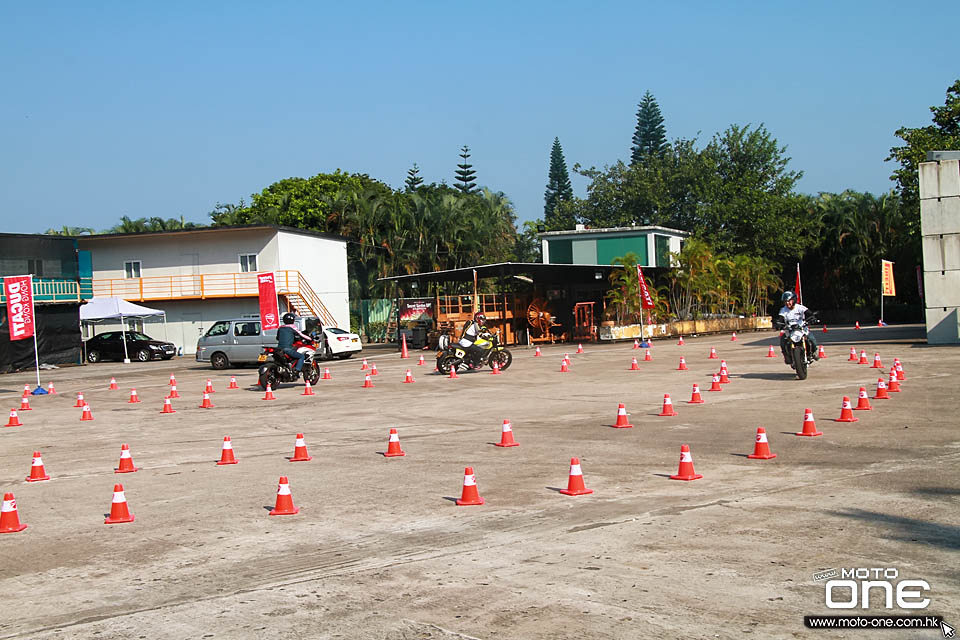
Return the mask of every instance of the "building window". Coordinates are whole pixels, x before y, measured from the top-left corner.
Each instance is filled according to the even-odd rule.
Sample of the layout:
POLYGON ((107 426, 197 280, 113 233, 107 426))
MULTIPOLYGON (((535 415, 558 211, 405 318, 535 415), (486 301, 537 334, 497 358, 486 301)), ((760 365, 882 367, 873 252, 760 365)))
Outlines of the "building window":
POLYGON ((239 256, 240 268, 240 272, 246 273, 251 272, 257 272, 257 254, 242 254, 239 256))
POLYGON ((141 278, 141 261, 125 261, 124 266, 125 278, 141 278))
POLYGON ((27 259, 27 272, 32 275, 36 277, 43 277, 43 261, 40 259, 27 259))

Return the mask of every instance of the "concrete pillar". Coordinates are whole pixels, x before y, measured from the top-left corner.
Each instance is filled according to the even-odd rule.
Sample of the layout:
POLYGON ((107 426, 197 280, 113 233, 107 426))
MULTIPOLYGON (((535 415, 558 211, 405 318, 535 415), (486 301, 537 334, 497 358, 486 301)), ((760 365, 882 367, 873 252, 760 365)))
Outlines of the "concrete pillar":
POLYGON ((919 164, 919 188, 921 200, 921 227, 923 258, 924 299, 926 319, 927 339, 929 344, 960 344, 960 159, 942 159, 935 162, 927 162, 919 164))

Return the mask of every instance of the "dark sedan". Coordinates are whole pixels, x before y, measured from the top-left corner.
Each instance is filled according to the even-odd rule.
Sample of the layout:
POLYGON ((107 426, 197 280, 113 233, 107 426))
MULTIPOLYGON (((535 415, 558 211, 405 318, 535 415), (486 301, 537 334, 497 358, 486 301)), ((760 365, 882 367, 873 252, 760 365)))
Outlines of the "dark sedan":
MULTIPOLYGON (((129 330, 126 334, 126 352, 131 360, 145 362, 157 358, 168 360, 176 354, 176 348, 172 343, 154 340, 142 333, 129 330)), ((125 356, 123 339, 124 334, 119 331, 101 333, 86 341, 86 355, 88 362, 95 363, 104 360, 123 360, 125 356)))

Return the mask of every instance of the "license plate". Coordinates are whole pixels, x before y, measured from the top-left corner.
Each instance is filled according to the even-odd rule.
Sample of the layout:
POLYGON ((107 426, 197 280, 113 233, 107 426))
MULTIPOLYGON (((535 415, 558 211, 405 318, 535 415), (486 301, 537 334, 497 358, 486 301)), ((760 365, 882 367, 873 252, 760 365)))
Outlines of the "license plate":
POLYGON ((267 355, 264 354, 260 354, 258 357, 258 362, 265 362, 267 359, 267 355))
POLYGON ((357 342, 360 340, 357 338, 352 338, 351 341, 353 342, 357 342))

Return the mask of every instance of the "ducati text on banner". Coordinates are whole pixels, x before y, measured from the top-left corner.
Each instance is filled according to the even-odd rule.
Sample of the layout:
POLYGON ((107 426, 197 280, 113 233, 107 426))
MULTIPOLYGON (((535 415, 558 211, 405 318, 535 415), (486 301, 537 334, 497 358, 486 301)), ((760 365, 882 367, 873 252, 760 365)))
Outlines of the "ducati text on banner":
POLYGON ((9 333, 11 342, 33 337, 35 331, 34 312, 32 292, 32 277, 29 275, 4 277, 4 291, 6 298, 6 306, 9 323, 9 333))
POLYGON ((260 315, 263 330, 277 329, 280 325, 279 320, 279 314, 277 297, 274 273, 260 273, 257 275, 258 283, 260 315))
POLYGON ((641 301, 641 307, 644 309, 651 309, 656 308, 649 291, 642 270, 642 268, 638 263, 637 267, 637 271, 639 283, 639 289, 641 301))

